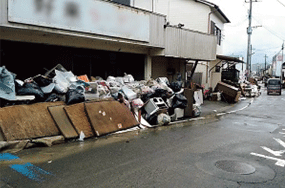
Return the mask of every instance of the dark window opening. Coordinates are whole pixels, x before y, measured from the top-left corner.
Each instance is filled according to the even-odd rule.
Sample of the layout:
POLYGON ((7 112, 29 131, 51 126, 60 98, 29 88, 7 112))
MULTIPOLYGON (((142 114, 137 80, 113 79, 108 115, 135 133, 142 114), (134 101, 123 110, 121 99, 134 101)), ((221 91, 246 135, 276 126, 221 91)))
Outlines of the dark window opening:
POLYGON ((220 45, 221 45, 221 37, 222 39, 221 28, 220 30, 212 20, 211 22, 211 34, 218 36, 217 37, 217 44, 220 45))
POLYGON ((130 6, 130 0, 111 0, 114 2, 125 5, 130 6))

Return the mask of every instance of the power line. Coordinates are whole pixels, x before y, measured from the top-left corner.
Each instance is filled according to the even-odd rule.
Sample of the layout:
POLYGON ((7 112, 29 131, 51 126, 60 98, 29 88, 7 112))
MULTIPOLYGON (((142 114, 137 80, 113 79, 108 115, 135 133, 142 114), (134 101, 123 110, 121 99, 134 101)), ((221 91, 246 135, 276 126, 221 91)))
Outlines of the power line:
MULTIPOLYGON (((278 38, 282 40, 284 40, 284 38, 278 34, 278 33, 274 31, 269 29, 269 28, 266 27, 268 26, 262 25, 263 29, 264 28, 272 34, 278 38)), ((254 17, 253 18, 254 20, 261 24, 262 24, 259 20, 254 17)))
POLYGON ((284 5, 281 1, 280 3, 280 0, 277 0, 277 2, 278 2, 283 6, 285 7, 285 3, 284 5))

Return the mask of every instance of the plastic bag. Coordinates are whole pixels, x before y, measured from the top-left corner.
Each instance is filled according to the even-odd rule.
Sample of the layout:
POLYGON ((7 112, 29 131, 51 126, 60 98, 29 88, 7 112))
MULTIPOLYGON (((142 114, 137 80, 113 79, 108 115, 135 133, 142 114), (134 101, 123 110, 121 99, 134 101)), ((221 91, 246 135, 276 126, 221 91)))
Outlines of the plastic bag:
POLYGON ((52 94, 47 97, 49 98, 46 98, 45 102, 51 102, 60 101, 60 97, 58 96, 54 93, 52 93, 52 94))
POLYGON ((141 88, 141 94, 143 95, 148 94, 152 94, 156 92, 148 86, 144 86, 142 87, 141 88))
POLYGON ((169 124, 171 121, 171 117, 169 115, 162 113, 158 115, 157 120, 158 125, 160 126, 169 124))
POLYGON ((187 99, 184 95, 180 94, 176 94, 173 99, 172 103, 172 107, 175 108, 180 108, 185 109, 187 107, 187 103, 188 103, 187 99))
POLYGON ((114 80, 122 85, 124 85, 124 81, 123 77, 116 77, 116 80, 114 80))
POLYGON ((7 100, 15 99, 15 88, 14 75, 5 68, 5 66, 1 66, 3 67, 0 67, 0 98, 9 99, 7 100))
POLYGON ((84 88, 81 86, 79 86, 75 89, 69 89, 66 94, 66 103, 67 105, 83 102, 85 101, 84 88))
POLYGON ((163 84, 169 85, 169 81, 167 77, 159 77, 155 80, 160 84, 165 83, 163 84))
POLYGON ((53 83, 49 84, 48 86, 42 87, 41 88, 43 92, 43 93, 48 94, 46 93, 51 93, 55 87, 55 84, 53 83))
POLYGON ((128 86, 124 86, 123 85, 122 90, 128 100, 132 100, 136 98, 137 98, 137 94, 127 87, 128 86))
POLYGON ((56 74, 57 75, 53 78, 53 82, 55 82, 56 83, 55 88, 57 92, 62 93, 66 93, 68 90, 69 85, 70 85, 69 81, 65 78, 63 72, 55 70, 56 74))
POLYGON ((38 75, 34 77, 33 76, 33 80, 41 87, 44 87, 50 85, 52 83, 52 79, 49 78, 45 76, 38 74, 40 75, 38 75))
POLYGON ((108 76, 106 81, 109 82, 115 82, 116 80, 116 78, 112 76, 108 76))
POLYGON ((182 86, 182 82, 180 81, 174 81, 176 82, 172 82, 169 87, 175 92, 179 92, 181 90, 182 86))
POLYGON ((201 115, 201 106, 197 104, 193 104, 193 106, 194 116, 197 117, 201 115))
POLYGON ((124 79, 123 77, 125 83, 134 82, 134 78, 133 77, 131 74, 127 74, 125 73, 124 79))
POLYGON ((40 87, 34 82, 29 82, 31 83, 25 83, 21 88, 20 86, 16 92, 18 95, 34 95, 38 101, 43 101, 44 99, 44 94, 40 87))
POLYGON ((142 100, 140 99, 134 99, 132 102, 132 107, 136 109, 139 108, 141 108, 144 104, 142 100))

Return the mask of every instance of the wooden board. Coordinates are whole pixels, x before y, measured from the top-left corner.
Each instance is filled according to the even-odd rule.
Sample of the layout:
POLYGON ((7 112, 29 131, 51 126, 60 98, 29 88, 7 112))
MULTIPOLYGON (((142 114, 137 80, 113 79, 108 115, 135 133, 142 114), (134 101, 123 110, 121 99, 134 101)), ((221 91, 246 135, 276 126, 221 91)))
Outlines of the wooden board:
POLYGON ((99 102, 85 103, 85 109, 90 120, 91 124, 95 131, 97 136, 105 135, 106 134, 125 129, 133 127, 139 124, 133 115, 130 111, 125 105, 120 103, 116 101, 101 101, 103 102, 99 102))
POLYGON ((67 115, 71 121, 76 131, 77 131, 79 135, 82 130, 86 138, 93 137, 94 135, 94 133, 89 122, 86 114, 84 108, 84 103, 79 103, 77 104, 71 105, 64 107, 64 109, 67 115))
POLYGON ((185 111, 185 117, 193 117, 193 102, 194 90, 193 90, 186 88, 184 90, 184 95, 187 99, 187 108, 186 106, 184 113, 185 111))
POLYGON ((50 136, 56 136, 60 134, 60 133, 54 121, 50 115, 47 108, 50 106, 61 105, 65 103, 61 101, 62 102, 50 102, 38 103, 30 105, 18 105, 0 108, 0 126, 7 141, 27 139, 50 136))
POLYGON ((56 124, 58 128, 64 137, 68 139, 73 138, 74 138, 78 137, 78 133, 75 130, 66 113, 64 109, 65 105, 59 105, 61 106, 56 106, 48 107, 48 109, 56 124))
POLYGON ((3 135, 2 131, 0 127, 0 141, 5 141, 6 139, 4 137, 4 133, 3 135))

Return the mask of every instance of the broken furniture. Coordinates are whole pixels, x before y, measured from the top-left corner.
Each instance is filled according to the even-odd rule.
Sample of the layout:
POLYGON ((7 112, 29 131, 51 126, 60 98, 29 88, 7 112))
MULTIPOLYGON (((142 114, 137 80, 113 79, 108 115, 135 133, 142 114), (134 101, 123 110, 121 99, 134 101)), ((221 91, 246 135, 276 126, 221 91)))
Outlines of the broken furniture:
POLYGON ((217 85, 216 89, 220 92, 222 96, 222 100, 226 100, 226 102, 231 103, 233 103, 238 102, 239 98, 241 95, 241 91, 239 91, 239 89, 235 87, 222 82, 219 82, 217 85))

